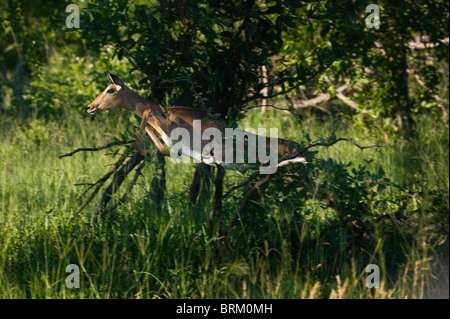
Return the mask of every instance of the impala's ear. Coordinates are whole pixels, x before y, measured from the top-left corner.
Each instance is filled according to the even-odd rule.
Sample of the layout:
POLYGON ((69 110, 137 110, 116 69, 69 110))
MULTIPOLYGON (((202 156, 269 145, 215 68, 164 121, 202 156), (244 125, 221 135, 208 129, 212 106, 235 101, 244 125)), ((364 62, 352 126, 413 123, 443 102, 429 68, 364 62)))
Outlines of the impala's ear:
POLYGON ((108 71, 105 71, 105 74, 107 78, 111 84, 115 84, 113 79, 111 75, 108 71))
POLYGON ((124 84, 122 80, 116 76, 112 74, 111 74, 107 71, 105 72, 106 76, 110 82, 110 83, 115 85, 124 86, 124 84))

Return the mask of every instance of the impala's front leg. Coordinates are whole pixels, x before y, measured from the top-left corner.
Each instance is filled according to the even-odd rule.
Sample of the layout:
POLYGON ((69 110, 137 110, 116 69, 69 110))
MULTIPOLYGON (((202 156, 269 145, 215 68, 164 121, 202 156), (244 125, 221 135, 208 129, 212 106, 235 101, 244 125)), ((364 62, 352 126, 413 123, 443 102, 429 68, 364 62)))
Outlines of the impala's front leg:
POLYGON ((153 129, 148 123, 145 129, 147 133, 150 137, 158 149, 160 153, 164 155, 165 156, 170 156, 170 152, 161 142, 159 138, 154 134, 153 129))
POLYGON ((149 112, 146 112, 143 117, 141 122, 140 127, 136 136, 136 138, 133 146, 141 155, 145 155, 146 151, 144 150, 142 141, 144 132, 144 130, 146 130, 148 118, 149 116, 149 112))
POLYGON ((164 155, 165 156, 170 156, 170 153, 168 149, 162 144, 160 140, 155 134, 153 129, 151 125, 148 124, 148 119, 149 119, 151 115, 149 110, 148 110, 144 112, 140 127, 137 135, 135 140, 134 147, 141 155, 145 155, 146 152, 143 146, 142 142, 144 129, 145 130, 152 140, 158 149, 160 153, 164 155))

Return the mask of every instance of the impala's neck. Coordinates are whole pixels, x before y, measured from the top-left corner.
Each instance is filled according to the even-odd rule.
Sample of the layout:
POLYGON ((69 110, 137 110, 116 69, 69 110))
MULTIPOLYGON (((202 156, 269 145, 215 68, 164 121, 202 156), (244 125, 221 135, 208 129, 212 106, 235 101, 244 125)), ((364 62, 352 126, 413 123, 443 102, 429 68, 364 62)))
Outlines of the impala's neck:
POLYGON ((149 109, 155 114, 162 114, 163 112, 162 108, 159 106, 146 99, 145 99, 129 88, 125 86, 124 91, 125 97, 122 106, 127 109, 133 112, 140 117, 144 117, 143 116, 144 111, 149 109))

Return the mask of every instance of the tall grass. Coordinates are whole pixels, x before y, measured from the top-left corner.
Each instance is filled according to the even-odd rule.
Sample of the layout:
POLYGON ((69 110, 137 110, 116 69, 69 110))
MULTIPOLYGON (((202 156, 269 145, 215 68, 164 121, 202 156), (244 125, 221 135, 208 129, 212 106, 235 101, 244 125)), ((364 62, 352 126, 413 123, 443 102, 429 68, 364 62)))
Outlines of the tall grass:
MULTIPOLYGON (((381 166, 392 180, 420 194, 415 200, 420 227, 414 239, 402 241, 402 233, 399 228, 398 237, 404 258, 397 258, 394 266, 383 260, 385 247, 397 243, 386 242, 381 229, 377 230, 377 255, 346 249, 344 233, 336 235, 337 242, 329 243, 321 233, 326 230, 327 212, 319 208, 314 198, 305 203, 299 203, 294 196, 284 199, 281 205, 277 196, 264 196, 258 209, 250 208, 249 214, 233 232, 226 247, 221 247, 205 230, 212 203, 189 204, 188 189, 193 169, 192 165, 167 163, 167 199, 160 205, 153 204, 149 183, 155 172, 150 160, 127 202, 96 224, 92 224, 90 218, 95 210, 95 203, 80 213, 75 214, 85 187, 74 185, 96 181, 117 158, 110 150, 80 153, 61 159, 57 157, 76 148, 106 144, 123 133, 124 127, 138 123, 124 113, 103 115, 92 118, 69 111, 58 121, 28 121, 22 123, 11 118, 1 118, 0 126, 0 298, 403 298, 448 297, 448 241, 445 230, 437 237, 431 224, 436 218, 441 220, 448 233, 448 213, 443 213, 442 206, 448 210, 448 132, 445 126, 423 120, 420 124, 420 137, 412 147, 394 138, 386 140, 388 148, 361 151, 349 143, 340 143, 331 148, 321 148, 318 157, 330 157, 352 165, 366 164, 369 170, 378 170, 381 166), (380 265, 382 272, 381 288, 368 289, 365 285, 365 267, 369 259, 380 265), (81 272, 81 288, 68 289, 65 284, 67 264, 79 265, 81 272), (298 205, 305 205, 306 210, 299 210, 298 205)), ((379 142, 380 137, 372 136, 349 125, 335 125, 313 120, 299 122, 287 115, 269 112, 263 118, 256 110, 241 122, 242 127, 279 127, 279 136, 301 141, 307 131, 313 138, 329 136, 333 132, 338 136, 352 137, 361 145, 379 142)), ((239 195, 224 202, 225 215, 232 215, 238 204, 239 195)), ((227 172, 227 184, 237 183, 242 176, 227 172)), ((391 227, 401 227, 393 222, 391 227)))

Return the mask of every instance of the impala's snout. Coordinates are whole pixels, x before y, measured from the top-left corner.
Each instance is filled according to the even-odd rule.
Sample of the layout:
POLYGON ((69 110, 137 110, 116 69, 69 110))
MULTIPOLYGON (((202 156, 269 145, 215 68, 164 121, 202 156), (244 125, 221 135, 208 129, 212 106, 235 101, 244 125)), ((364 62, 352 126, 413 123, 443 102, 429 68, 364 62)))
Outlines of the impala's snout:
POLYGON ((87 112, 92 115, 96 114, 97 112, 97 108, 90 105, 88 105, 87 108, 87 112))

